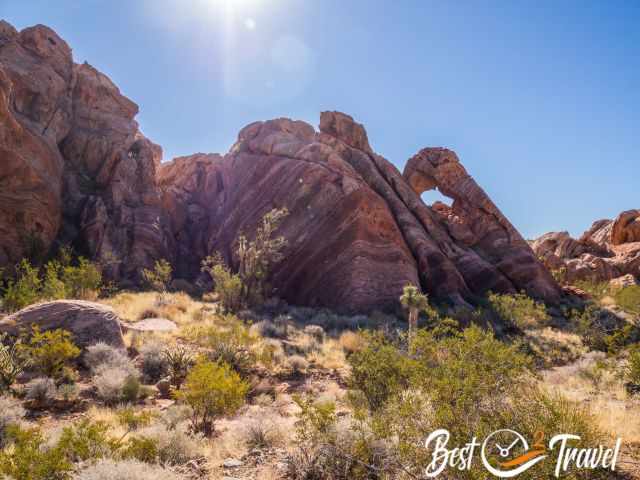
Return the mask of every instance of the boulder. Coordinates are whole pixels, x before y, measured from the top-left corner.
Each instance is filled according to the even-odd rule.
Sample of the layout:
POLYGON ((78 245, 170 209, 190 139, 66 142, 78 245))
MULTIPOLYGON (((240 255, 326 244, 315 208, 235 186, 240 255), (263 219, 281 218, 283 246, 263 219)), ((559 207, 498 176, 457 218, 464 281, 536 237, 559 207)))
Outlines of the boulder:
POLYGON ((43 331, 58 329, 63 329, 71 332, 74 341, 80 348, 85 348, 99 342, 104 342, 117 348, 125 349, 119 318, 110 307, 97 303, 78 300, 59 300, 32 305, 0 320, 0 331, 14 335, 18 335, 22 331, 29 331, 32 325, 36 325, 43 331))

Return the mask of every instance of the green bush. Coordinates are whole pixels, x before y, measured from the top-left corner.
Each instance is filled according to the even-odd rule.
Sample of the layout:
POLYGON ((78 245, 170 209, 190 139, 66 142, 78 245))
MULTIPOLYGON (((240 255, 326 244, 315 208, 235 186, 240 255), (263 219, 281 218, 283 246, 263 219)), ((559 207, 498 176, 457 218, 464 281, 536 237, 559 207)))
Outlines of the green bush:
POLYGON ((629 355, 629 362, 627 376, 628 381, 632 386, 636 387, 640 392, 640 347, 635 347, 637 348, 632 349, 629 355))
POLYGON ((9 280, 4 294, 3 307, 7 312, 14 312, 39 301, 41 297, 41 280, 39 276, 38 269, 33 267, 28 260, 24 259, 19 264, 16 269, 15 279, 9 280))
POLYGON ((222 258, 219 254, 215 254, 204 259, 202 263, 202 270, 210 275, 213 281, 215 292, 218 296, 220 302, 225 310, 229 312, 236 312, 241 310, 246 305, 243 296, 243 282, 239 275, 232 272, 229 267, 225 264, 222 258))
POLYGON ((16 480, 65 480, 70 479, 73 466, 66 456, 62 448, 57 446, 47 447, 45 438, 38 428, 26 429, 14 425, 9 427, 7 433, 8 440, 11 444, 11 448, 6 448, 0 452, 0 474, 16 480))
POLYGON ((128 439, 121 452, 120 455, 123 459, 133 459, 147 463, 155 463, 159 455, 158 442, 154 439, 142 436, 134 436, 128 439))
POLYGON ((99 267, 85 258, 79 257, 78 261, 76 266, 69 265, 63 268, 62 280, 66 287, 68 297, 88 300, 95 299, 98 295, 102 282, 102 274, 99 267))
POLYGON ((4 294, 3 307, 6 311, 12 312, 43 300, 51 300, 67 298, 92 299, 96 298, 102 283, 102 276, 99 266, 82 257, 77 258, 76 265, 72 264, 71 250, 62 248, 60 252, 58 258, 50 261, 40 269, 31 265, 27 259, 23 259, 16 267, 14 277, 8 281, 4 294))
POLYGON ((411 367, 409 359, 397 348, 379 336, 368 336, 366 348, 353 353, 347 358, 351 368, 350 387, 360 391, 364 396, 370 409, 374 411, 382 407, 391 395, 395 394, 408 385, 409 373, 411 367))
POLYGON ((222 363, 216 363, 206 360, 200 360, 189 373, 182 388, 176 396, 187 403, 193 409, 192 424, 194 430, 203 432, 207 436, 213 432, 213 421, 221 415, 234 413, 243 405, 249 387, 229 365, 222 363))
POLYGON ((634 285, 623 288, 616 292, 614 297, 617 304, 623 309, 628 312, 636 315, 640 315, 640 285, 634 285))
POLYGON ((64 452, 68 460, 75 463, 88 461, 92 461, 110 456, 117 449, 117 443, 108 436, 109 426, 103 422, 92 422, 86 418, 72 425, 64 428, 56 446, 64 452))
POLYGON ((523 293, 511 294, 498 294, 490 293, 488 297, 490 306, 503 322, 508 323, 512 323, 521 329, 542 327, 547 325, 550 319, 545 306, 542 302, 537 302, 523 293))
POLYGON ((71 333, 62 329, 49 330, 42 333, 38 325, 33 325, 31 333, 23 343, 19 344, 19 350, 29 361, 32 368, 46 376, 54 378, 60 378, 64 372, 69 363, 80 355, 81 351, 72 341, 71 333))

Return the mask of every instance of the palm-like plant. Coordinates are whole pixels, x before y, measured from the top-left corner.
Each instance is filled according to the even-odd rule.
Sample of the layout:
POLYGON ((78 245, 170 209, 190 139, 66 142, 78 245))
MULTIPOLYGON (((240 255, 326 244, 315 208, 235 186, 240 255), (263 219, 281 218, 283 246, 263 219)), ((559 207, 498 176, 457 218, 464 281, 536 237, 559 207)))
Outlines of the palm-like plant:
POLYGON ((417 325, 419 312, 427 309, 429 305, 427 295, 423 294, 416 286, 408 284, 403 289, 403 293, 400 298, 400 303, 408 309, 408 314, 409 332, 410 336, 414 334, 417 328, 417 325))

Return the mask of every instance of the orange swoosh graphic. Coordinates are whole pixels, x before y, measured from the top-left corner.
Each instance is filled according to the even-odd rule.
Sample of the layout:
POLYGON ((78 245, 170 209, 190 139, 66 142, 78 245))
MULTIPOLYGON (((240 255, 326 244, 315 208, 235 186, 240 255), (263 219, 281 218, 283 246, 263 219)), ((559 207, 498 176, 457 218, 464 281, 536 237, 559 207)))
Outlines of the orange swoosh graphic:
POLYGON ((524 463, 545 453, 545 450, 535 450, 523 454, 507 462, 501 463, 500 461, 499 464, 502 467, 512 467, 520 465, 524 463))

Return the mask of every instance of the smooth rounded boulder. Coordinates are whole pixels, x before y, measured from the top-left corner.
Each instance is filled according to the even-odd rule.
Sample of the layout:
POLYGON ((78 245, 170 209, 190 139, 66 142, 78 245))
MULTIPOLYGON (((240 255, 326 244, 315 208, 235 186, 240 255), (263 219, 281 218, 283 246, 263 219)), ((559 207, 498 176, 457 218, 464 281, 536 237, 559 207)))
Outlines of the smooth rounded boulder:
POLYGON ((115 313, 110 307, 97 303, 78 300, 59 300, 48 302, 40 303, 29 306, 0 320, 0 332, 5 332, 16 336, 22 331, 27 331, 34 325, 38 326, 42 331, 57 329, 63 329, 71 332, 74 341, 80 348, 85 348, 98 342, 104 342, 116 348, 125 348, 119 317, 115 313))

